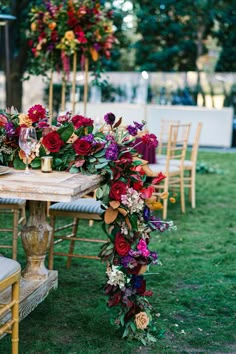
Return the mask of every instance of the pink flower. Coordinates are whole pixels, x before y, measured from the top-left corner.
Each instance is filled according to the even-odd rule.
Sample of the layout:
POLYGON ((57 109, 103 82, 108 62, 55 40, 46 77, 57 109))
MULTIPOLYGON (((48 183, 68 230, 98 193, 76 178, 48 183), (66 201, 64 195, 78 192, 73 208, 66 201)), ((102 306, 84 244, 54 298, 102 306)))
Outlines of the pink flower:
POLYGON ((158 146, 158 142, 156 136, 153 134, 146 134, 141 137, 141 138, 144 144, 146 144, 153 147, 157 147, 158 146))
POLYGON ((154 191, 154 187, 152 186, 148 186, 148 187, 141 190, 140 190, 142 198, 147 199, 147 198, 151 198, 152 194, 154 191))
POLYGON ((148 250, 146 242, 142 239, 141 239, 138 244, 137 247, 137 248, 141 253, 144 257, 148 257, 150 255, 150 251, 148 250))
POLYGON ((37 104, 33 106, 28 110, 28 115, 32 122, 38 122, 38 121, 43 119, 46 118, 46 110, 42 105, 38 104, 37 104))

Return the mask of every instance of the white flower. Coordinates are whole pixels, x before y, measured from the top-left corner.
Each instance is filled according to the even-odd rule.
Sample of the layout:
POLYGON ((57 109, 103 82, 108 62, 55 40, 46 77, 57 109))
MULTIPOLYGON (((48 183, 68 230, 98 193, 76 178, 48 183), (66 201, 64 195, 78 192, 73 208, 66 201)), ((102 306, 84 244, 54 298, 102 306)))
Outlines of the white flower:
POLYGON ((121 200, 122 204, 128 207, 130 214, 132 214, 136 212, 138 213, 139 212, 144 208, 144 201, 141 197, 141 194, 132 188, 128 188, 127 190, 127 194, 121 196, 121 200))
POLYGON ((106 275, 107 273, 109 279, 107 283, 114 286, 118 285, 121 289, 125 286, 125 274, 121 271, 119 270, 117 266, 112 265, 112 268, 109 267, 106 272, 106 275))

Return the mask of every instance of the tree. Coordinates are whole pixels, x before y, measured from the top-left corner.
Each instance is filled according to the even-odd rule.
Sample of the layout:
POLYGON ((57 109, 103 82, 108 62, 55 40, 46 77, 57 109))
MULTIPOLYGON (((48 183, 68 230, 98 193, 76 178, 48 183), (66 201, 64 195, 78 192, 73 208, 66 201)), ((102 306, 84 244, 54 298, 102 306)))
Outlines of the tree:
POLYGON ((236 0, 226 0, 222 1, 219 1, 217 5, 216 19, 217 21, 217 29, 215 32, 215 37, 217 38, 218 42, 222 49, 220 56, 215 69, 218 72, 236 72, 236 59, 235 61, 236 55, 236 14, 235 10, 236 6, 236 0))
POLYGON ((17 18, 13 21, 8 22, 9 38, 10 38, 9 45, 9 64, 10 70, 9 75, 6 71, 6 67, 5 65, 6 81, 6 107, 14 106, 20 111, 22 103, 21 104, 23 90, 22 79, 24 72, 26 68, 27 56, 27 43, 25 33, 25 27, 27 15, 27 9, 30 2, 29 0, 24 0, 20 1, 5 1, 4 6, 1 7, 1 12, 9 13, 17 18))
POLYGON ((149 1, 135 0, 136 7, 137 23, 137 32, 141 34, 141 38, 136 44, 136 64, 141 70, 158 71, 188 71, 197 69, 197 59, 207 52, 205 41, 208 35, 212 32, 214 24, 213 17, 213 11, 215 0, 197 0, 193 1, 187 0, 182 1, 168 0, 154 0, 150 3, 149 1))

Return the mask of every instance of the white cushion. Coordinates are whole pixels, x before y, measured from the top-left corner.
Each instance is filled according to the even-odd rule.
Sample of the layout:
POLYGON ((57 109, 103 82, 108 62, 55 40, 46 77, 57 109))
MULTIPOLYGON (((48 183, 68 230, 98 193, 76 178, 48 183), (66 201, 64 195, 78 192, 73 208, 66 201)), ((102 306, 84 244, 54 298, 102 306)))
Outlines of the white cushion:
POLYGON ((16 261, 11 259, 0 256, 0 281, 2 281, 12 275, 16 272, 20 270, 21 268, 20 264, 16 261))
MULTIPOLYGON (((154 172, 157 173, 161 172, 165 173, 165 163, 159 163, 155 164, 149 164, 150 169, 154 172)), ((170 164, 169 168, 169 172, 171 173, 175 172, 179 172, 179 169, 178 165, 170 164)))

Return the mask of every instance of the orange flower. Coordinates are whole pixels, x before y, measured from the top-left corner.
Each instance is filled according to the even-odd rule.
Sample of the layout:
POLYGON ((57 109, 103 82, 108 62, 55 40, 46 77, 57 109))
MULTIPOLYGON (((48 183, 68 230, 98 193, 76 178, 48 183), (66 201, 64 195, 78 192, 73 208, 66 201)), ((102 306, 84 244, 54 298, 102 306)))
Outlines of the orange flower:
POLYGON ((149 323, 149 319, 146 313, 147 312, 139 312, 139 313, 135 315, 135 319, 136 327, 139 329, 143 330, 147 327, 149 323))
POLYGON ((57 26, 55 22, 50 22, 48 25, 48 26, 50 30, 54 30, 56 27, 57 26))
POLYGON ((19 123, 20 125, 24 125, 28 126, 28 127, 32 125, 32 120, 29 119, 31 118, 27 117, 29 116, 23 113, 22 113, 20 114, 19 115, 19 123))
POLYGON ((93 61, 97 61, 99 57, 99 55, 96 49, 94 48, 90 48, 90 53, 92 57, 93 61))
POLYGON ((174 197, 170 197, 169 200, 171 203, 176 203, 176 199, 174 197))
POLYGON ((37 26, 35 22, 34 21, 31 25, 31 29, 32 31, 36 31, 37 27, 37 26))

